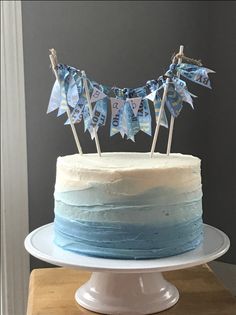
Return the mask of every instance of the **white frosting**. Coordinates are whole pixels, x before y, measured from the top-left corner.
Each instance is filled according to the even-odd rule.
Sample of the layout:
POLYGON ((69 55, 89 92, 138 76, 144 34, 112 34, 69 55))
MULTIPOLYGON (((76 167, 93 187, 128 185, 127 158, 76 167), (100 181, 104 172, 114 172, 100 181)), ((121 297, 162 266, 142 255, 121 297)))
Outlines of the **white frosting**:
POLYGON ((160 187, 176 188, 180 192, 187 193, 195 190, 201 188, 200 163, 200 159, 190 155, 174 154, 167 155, 156 153, 151 159, 149 153, 135 153, 125 152, 119 153, 114 152, 110 153, 102 153, 102 158, 95 154, 85 154, 81 156, 78 154, 59 157, 57 161, 57 175, 55 189, 56 192, 63 192, 77 190, 85 190, 97 184, 103 185, 108 194, 123 196, 121 195, 135 195, 150 189, 160 187))

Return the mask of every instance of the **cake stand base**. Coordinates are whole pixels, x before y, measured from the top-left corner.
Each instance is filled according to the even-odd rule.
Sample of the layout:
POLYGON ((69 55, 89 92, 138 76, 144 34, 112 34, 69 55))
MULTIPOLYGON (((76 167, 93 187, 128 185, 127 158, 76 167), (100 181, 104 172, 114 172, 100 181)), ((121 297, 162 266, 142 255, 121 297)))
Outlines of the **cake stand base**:
POLYGON ((192 267, 209 262, 223 255, 229 248, 230 242, 227 236, 221 231, 211 226, 204 224, 203 243, 193 250, 179 255, 157 259, 137 260, 131 260, 111 259, 86 256, 63 250, 54 244, 54 235, 53 224, 48 224, 33 231, 25 238, 25 247, 29 253, 38 258, 47 262, 64 267, 85 269, 93 272, 90 280, 77 290, 75 294, 75 299, 80 305, 89 310, 104 314, 110 314, 141 315, 160 312, 173 306, 179 300, 179 294, 177 289, 163 278, 162 272, 192 267))
POLYGON ((171 307, 176 304, 179 298, 179 293, 175 286, 164 279, 161 272, 149 273, 130 273, 132 274, 123 273, 93 272, 90 280, 77 290, 75 294, 75 298, 78 303, 85 308, 93 311, 105 314, 125 314, 129 315, 146 314, 150 314, 162 311, 171 307))

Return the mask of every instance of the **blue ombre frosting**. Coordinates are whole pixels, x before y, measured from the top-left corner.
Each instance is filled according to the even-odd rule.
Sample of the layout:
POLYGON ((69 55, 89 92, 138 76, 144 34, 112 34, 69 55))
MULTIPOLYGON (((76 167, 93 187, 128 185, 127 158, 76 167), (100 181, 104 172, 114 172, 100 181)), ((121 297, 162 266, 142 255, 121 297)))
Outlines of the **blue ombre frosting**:
POLYGON ((65 249, 92 256, 126 259, 138 259, 157 258, 170 256, 185 252, 195 248, 202 240, 202 218, 174 225, 159 227, 154 224, 145 225, 112 223, 108 224, 97 222, 68 220, 56 215, 55 222, 55 230, 56 232, 55 243, 65 249))
POLYGON ((147 153, 106 153, 100 158, 94 154, 88 154, 83 156, 75 155, 58 158, 57 167, 57 174, 55 190, 55 219, 54 223, 55 235, 55 243, 64 249, 92 256, 126 259, 142 259, 166 257, 182 253, 195 248, 202 241, 202 197, 200 167, 200 160, 194 157, 180 154, 172 154, 168 157, 157 153, 152 160, 147 153))

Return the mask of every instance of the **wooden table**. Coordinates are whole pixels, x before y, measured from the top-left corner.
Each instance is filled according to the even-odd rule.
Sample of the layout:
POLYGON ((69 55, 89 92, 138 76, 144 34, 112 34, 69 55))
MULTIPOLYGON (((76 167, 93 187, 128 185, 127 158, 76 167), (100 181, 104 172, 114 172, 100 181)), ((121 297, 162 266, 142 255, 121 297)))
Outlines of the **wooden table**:
MULTIPOLYGON (((173 283, 178 289, 180 293, 180 301, 170 309, 157 314, 166 315, 236 315, 236 299, 230 293, 216 278, 214 274, 207 265, 203 265, 197 267, 181 270, 163 273, 166 279, 173 283)), ((97 314, 80 307, 75 301, 74 296, 76 289, 89 279, 91 273, 74 269, 58 268, 48 268, 46 269, 37 269, 33 270, 30 277, 29 292, 27 315, 80 315, 97 314)))

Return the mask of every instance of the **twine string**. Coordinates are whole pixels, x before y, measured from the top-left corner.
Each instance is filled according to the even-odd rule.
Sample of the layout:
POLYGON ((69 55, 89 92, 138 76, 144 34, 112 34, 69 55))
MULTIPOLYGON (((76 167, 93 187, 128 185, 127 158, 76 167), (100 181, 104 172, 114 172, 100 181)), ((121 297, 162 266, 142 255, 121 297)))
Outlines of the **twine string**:
POLYGON ((187 63, 192 64, 199 66, 202 66, 202 64, 201 60, 197 60, 186 56, 184 54, 178 53, 174 53, 171 58, 172 62, 177 64, 178 63, 178 59, 181 59, 187 63))

